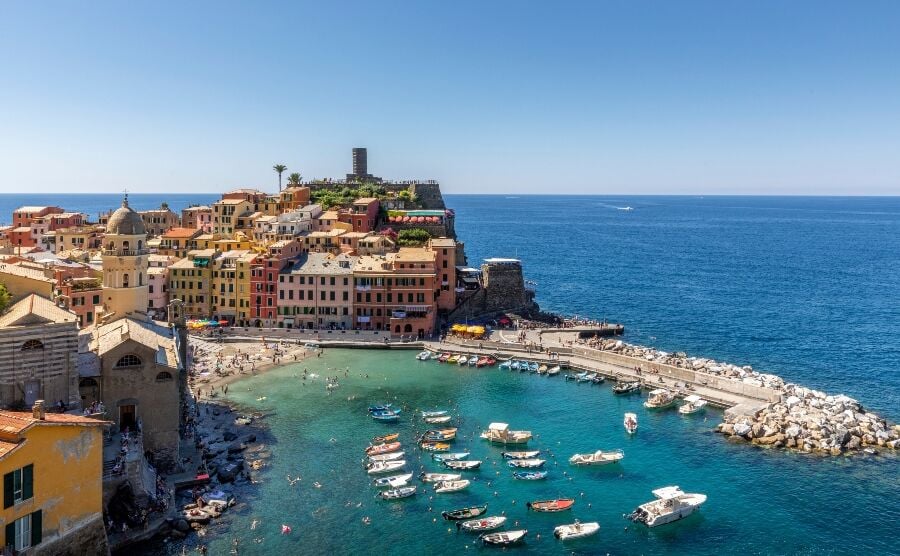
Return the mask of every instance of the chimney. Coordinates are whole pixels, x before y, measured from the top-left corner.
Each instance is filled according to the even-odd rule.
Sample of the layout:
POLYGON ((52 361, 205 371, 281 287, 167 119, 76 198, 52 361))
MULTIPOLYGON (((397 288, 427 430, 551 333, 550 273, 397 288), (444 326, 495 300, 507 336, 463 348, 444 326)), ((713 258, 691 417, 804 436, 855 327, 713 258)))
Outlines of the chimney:
POLYGON ((40 420, 45 420, 45 415, 44 400, 36 400, 33 407, 33 418, 40 420))

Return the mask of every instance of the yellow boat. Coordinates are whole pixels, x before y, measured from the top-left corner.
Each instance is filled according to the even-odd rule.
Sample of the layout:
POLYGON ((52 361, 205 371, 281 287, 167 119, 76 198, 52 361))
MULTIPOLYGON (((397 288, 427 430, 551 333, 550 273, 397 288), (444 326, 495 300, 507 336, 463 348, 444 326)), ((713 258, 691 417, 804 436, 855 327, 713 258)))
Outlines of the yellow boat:
POLYGON ((431 441, 425 441, 420 444, 420 446, 423 450, 433 452, 446 452, 450 450, 450 444, 446 443, 437 442, 431 441))
POLYGON ((446 362, 449 363, 455 363, 458 361, 459 355, 451 355, 447 360, 446 362))
POLYGON ((447 441, 455 439, 457 428, 445 428, 447 429, 433 430, 429 430, 424 433, 422 437, 424 441, 447 441))
POLYGON ((395 441, 399 437, 399 433, 391 433, 385 435, 377 436, 372 439, 371 444, 374 445, 383 444, 395 441))

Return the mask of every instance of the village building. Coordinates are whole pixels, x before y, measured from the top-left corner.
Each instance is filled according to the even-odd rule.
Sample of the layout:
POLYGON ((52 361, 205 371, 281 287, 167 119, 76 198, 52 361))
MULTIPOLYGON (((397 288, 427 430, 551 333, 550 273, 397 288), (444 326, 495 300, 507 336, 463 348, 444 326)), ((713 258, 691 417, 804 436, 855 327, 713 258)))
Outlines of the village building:
POLYGON ((345 254, 335 255, 328 253, 307 253, 280 271, 278 281, 278 326, 289 328, 322 329, 351 329, 353 325, 353 269, 358 257, 345 254))
POLYGON ((139 214, 143 221, 148 236, 160 236, 171 228, 180 226, 180 216, 170 209, 166 203, 163 203, 159 209, 155 209, 140 211, 139 214))

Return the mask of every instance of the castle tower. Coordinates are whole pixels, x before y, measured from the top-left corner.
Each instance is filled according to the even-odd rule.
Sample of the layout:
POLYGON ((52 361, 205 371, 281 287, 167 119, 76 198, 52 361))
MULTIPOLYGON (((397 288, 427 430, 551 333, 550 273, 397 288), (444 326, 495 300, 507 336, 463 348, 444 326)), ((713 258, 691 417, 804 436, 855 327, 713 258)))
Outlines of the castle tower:
POLYGON ((104 309, 102 319, 107 322, 128 316, 134 318, 146 318, 149 294, 148 261, 149 252, 146 248, 146 231, 144 223, 140 215, 128 206, 127 195, 121 206, 111 215, 107 224, 102 253, 103 275, 102 284, 104 309))

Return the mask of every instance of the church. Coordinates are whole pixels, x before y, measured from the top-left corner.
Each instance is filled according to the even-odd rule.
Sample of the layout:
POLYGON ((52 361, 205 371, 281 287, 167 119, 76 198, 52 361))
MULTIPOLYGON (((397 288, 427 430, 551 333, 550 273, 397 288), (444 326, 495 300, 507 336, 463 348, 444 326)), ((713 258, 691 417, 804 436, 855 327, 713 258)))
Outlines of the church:
POLYGON ((177 461, 181 410, 180 400, 183 382, 182 338, 176 328, 157 324, 147 314, 149 292, 147 234, 141 215, 128 206, 127 196, 121 206, 109 218, 102 248, 103 273, 102 280, 102 310, 98 311, 96 322, 79 333, 79 387, 83 408, 100 401, 106 409, 107 419, 115 423, 120 431, 138 431, 142 433, 144 449, 154 454, 154 459, 161 463, 177 461))

